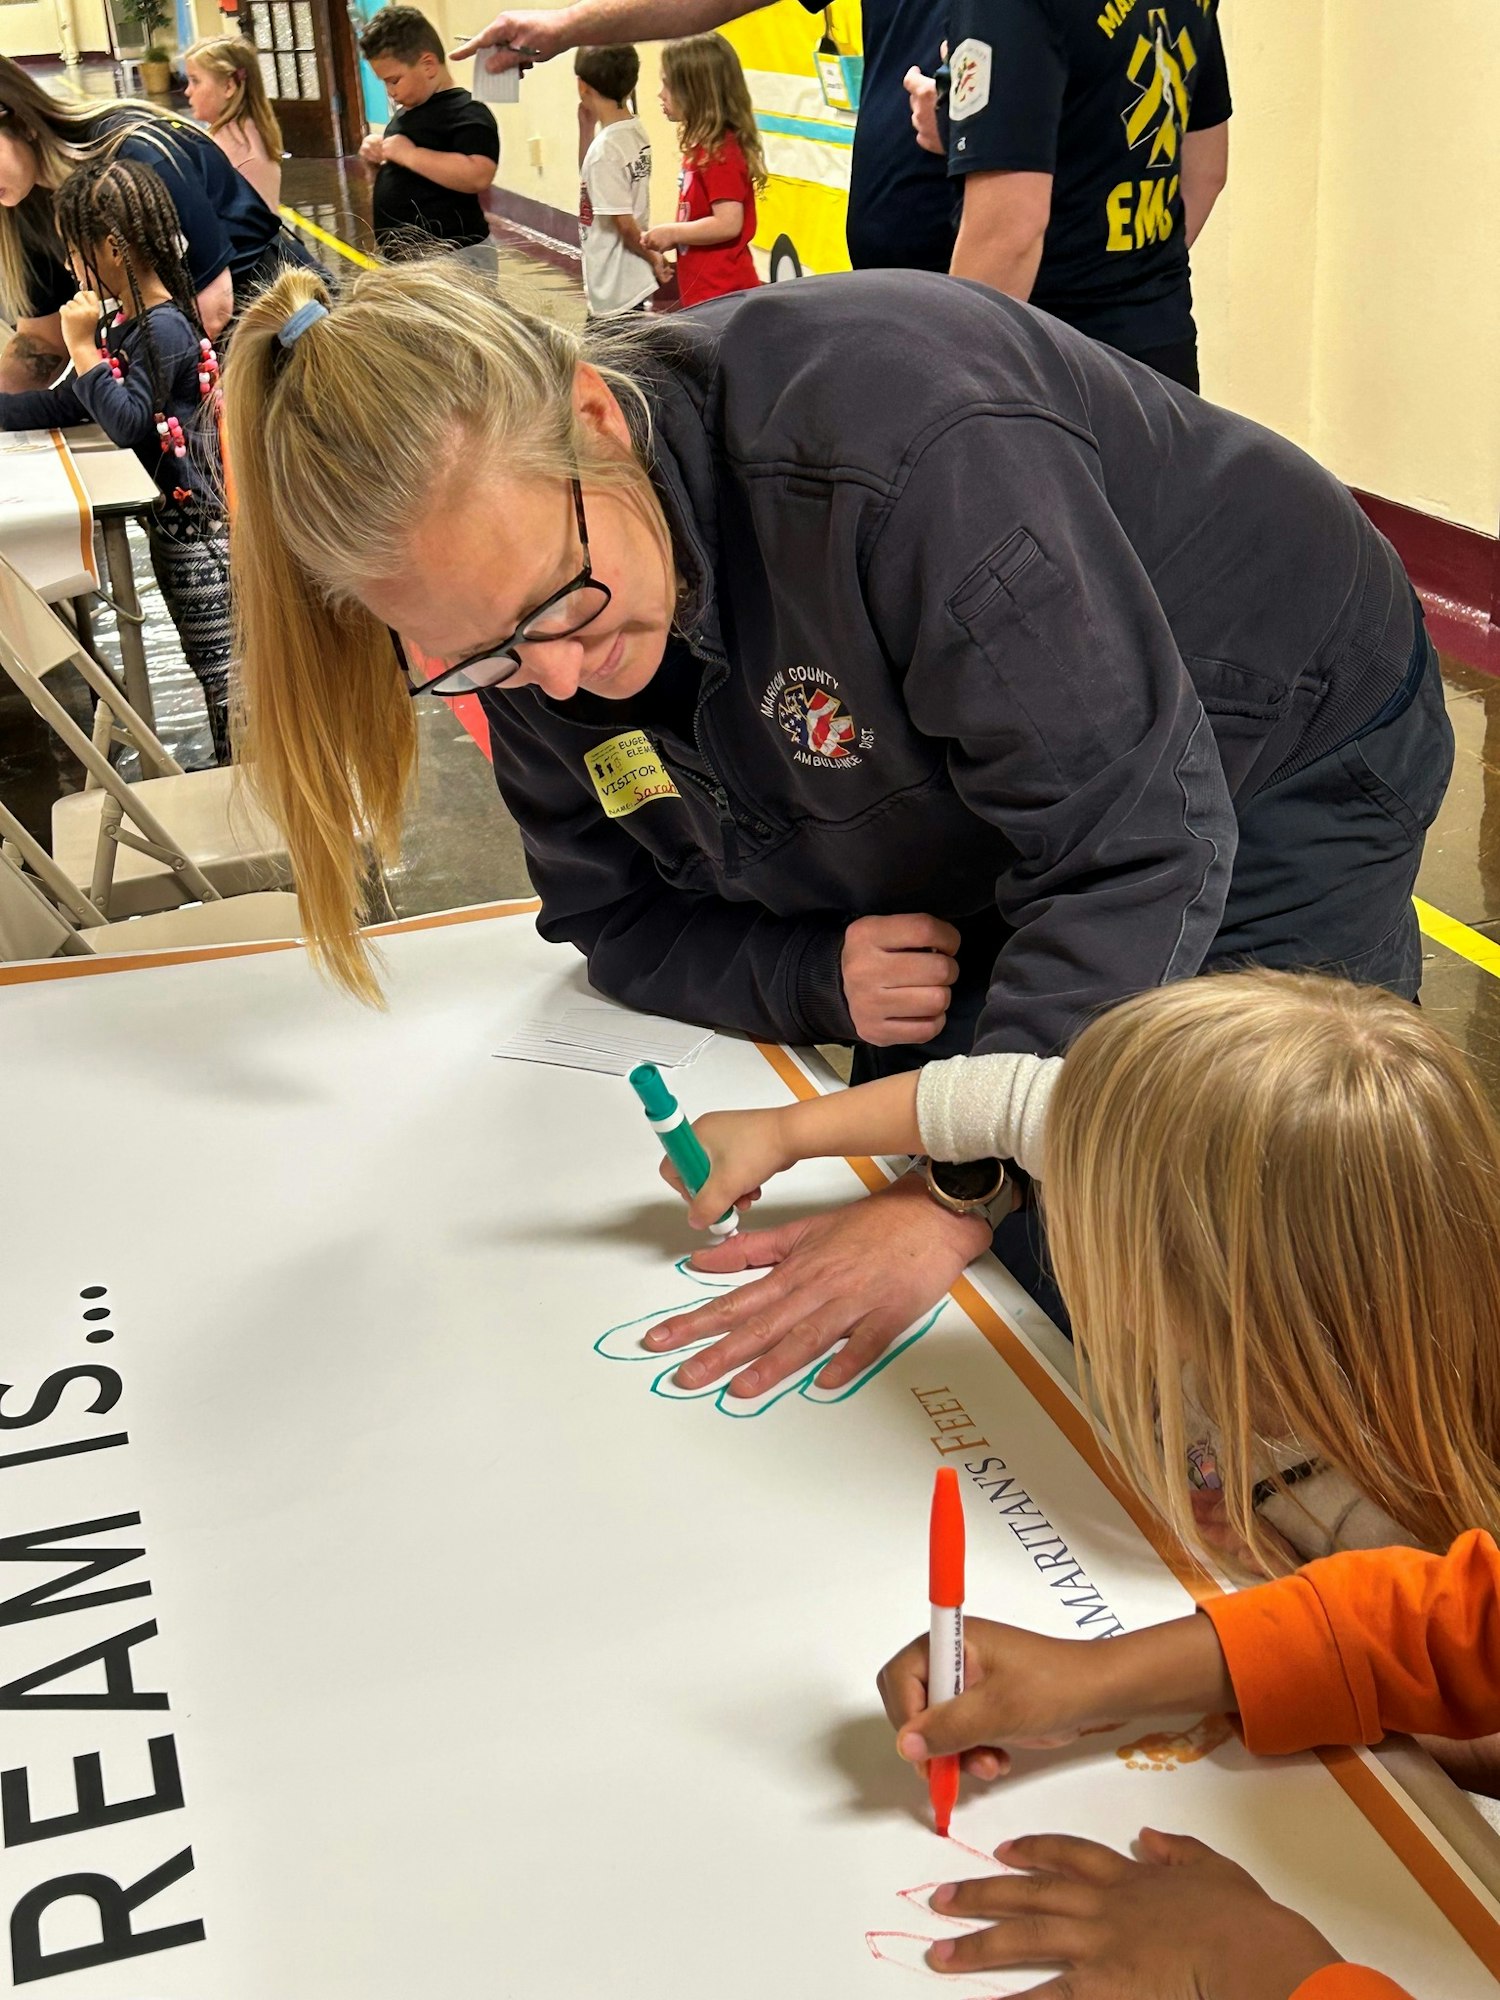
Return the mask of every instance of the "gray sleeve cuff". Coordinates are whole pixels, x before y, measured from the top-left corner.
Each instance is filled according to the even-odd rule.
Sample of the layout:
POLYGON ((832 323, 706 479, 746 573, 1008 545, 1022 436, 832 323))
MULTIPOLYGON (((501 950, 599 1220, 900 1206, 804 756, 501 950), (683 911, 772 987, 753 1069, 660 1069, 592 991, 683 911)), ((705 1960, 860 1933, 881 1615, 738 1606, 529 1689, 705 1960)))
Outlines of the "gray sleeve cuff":
POLYGON ((992 1156, 1012 1160, 1034 1178, 1043 1178, 1047 1105, 1063 1067, 1063 1059, 1021 1054, 951 1058, 926 1065, 920 1072, 917 1102, 918 1124, 923 1145, 930 1157, 945 1161, 967 1161, 992 1156))

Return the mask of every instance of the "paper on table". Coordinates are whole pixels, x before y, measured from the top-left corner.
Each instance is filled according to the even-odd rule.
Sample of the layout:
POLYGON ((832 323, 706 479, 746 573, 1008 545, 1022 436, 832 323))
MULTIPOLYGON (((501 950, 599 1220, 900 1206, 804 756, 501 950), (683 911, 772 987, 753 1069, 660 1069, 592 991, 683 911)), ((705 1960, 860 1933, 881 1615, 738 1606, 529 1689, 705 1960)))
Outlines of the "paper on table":
POLYGON ((652 1062, 659 1067, 682 1067, 692 1062, 713 1037, 712 1030, 635 1012, 597 996, 561 1007, 556 1014, 521 1021, 494 1052, 498 1057, 624 1075, 640 1063, 652 1062))
POLYGON ((98 586, 91 507, 61 434, 49 430, 0 432, 0 553, 49 602, 94 591, 98 586))

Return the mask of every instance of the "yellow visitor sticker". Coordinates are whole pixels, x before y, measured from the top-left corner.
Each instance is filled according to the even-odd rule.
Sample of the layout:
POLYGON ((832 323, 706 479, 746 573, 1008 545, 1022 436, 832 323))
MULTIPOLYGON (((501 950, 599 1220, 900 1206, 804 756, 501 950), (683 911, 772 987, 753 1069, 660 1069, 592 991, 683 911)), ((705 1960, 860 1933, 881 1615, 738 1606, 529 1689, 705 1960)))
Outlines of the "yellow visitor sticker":
POLYGON ((613 819, 625 817, 654 800, 680 797, 676 787, 644 731, 625 732, 585 753, 586 765, 606 815, 613 819))

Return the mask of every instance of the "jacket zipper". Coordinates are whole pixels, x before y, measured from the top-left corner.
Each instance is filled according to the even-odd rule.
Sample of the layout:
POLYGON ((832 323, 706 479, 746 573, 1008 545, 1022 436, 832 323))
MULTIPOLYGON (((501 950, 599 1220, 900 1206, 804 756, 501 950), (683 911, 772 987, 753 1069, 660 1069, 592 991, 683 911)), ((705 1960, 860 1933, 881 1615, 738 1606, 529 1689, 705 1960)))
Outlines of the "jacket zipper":
POLYGON ((714 679, 702 688, 695 709, 692 729, 694 746, 710 778, 683 767, 680 774, 709 799, 714 808, 722 845, 726 871, 732 874, 739 872, 738 829, 727 790, 718 779, 716 766, 703 739, 699 719, 708 697, 721 684, 728 671, 727 656, 701 646, 689 638, 687 642, 691 655, 713 671, 714 679))

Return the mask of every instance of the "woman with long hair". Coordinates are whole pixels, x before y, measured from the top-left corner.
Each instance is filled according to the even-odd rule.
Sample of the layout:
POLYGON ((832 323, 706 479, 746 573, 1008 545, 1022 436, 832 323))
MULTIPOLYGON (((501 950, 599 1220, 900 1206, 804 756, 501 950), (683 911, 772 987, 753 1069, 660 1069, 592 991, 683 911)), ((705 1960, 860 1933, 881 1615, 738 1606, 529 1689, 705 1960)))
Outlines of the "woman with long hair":
MULTIPOLYGON (((973 1049, 1052 1054, 1120 997, 1233 961, 1327 966, 1412 997, 1421 976, 1411 885, 1453 758, 1436 659, 1399 560, 1339 482, 1286 442, 1002 295, 922 273, 858 273, 742 293, 630 330, 562 328, 435 262, 363 272, 334 306, 312 274, 289 273, 243 315, 225 373, 227 443, 239 499, 236 589, 251 772, 287 835, 314 953, 353 991, 376 991, 361 919, 366 847, 394 842, 415 744, 411 693, 477 693, 490 723, 495 773, 524 839, 545 936, 583 951, 596 986, 633 1006, 776 1040, 856 1042, 863 1075, 973 1049)), ((757 1393, 848 1337, 823 1372, 838 1387, 871 1363, 990 1242, 994 1189, 905 1179, 865 1203, 704 1253, 706 1268, 778 1267, 662 1328, 669 1346, 728 1336, 683 1366, 686 1381, 732 1356, 737 1393, 757 1393)))
POLYGON ((60 315, 76 374, 56 388, 0 394, 0 428, 55 428, 95 420, 115 445, 133 449, 161 489, 161 503, 145 522, 155 573, 190 667, 203 690, 217 762, 229 763, 228 692, 231 652, 227 523, 217 436, 218 363, 199 318, 194 288, 182 261, 179 219, 161 177, 141 162, 120 158, 95 160, 70 174, 58 191, 55 220, 79 288, 60 315))
POLYGON ((207 135, 188 123, 131 100, 102 102, 46 91, 15 63, 0 56, 0 313, 14 325, 15 335, 0 355, 0 390, 15 391, 45 386, 56 378, 68 359, 58 314, 77 290, 59 242, 55 218, 55 192, 77 167, 101 158, 125 157, 149 166, 162 178, 180 219, 200 317, 209 337, 219 338, 237 308, 288 264, 312 264, 311 259, 207 135))

